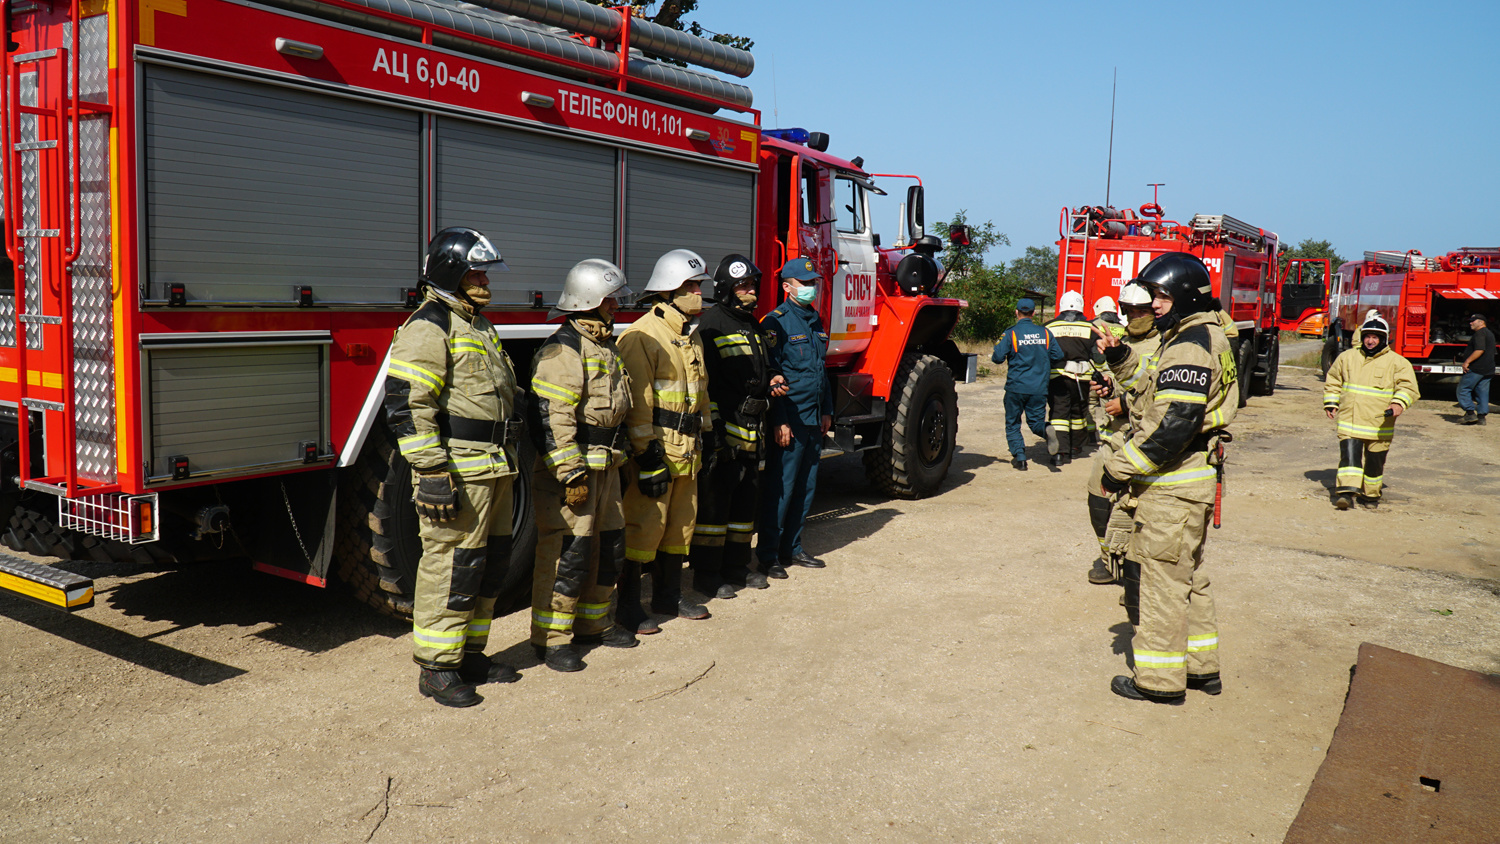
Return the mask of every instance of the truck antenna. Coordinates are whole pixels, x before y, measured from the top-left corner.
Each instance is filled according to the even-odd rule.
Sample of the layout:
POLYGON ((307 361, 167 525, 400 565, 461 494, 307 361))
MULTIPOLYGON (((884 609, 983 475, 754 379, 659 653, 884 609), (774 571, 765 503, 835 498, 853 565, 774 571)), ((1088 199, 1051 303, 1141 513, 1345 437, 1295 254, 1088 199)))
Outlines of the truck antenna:
POLYGON ((1110 124, 1106 190, 1105 206, 1110 207, 1110 189, 1112 181, 1112 147, 1115 116, 1115 105, 1117 86, 1117 66, 1112 75, 1111 123, 1110 124))
POLYGON ((773 87, 773 126, 779 126, 779 100, 776 82, 776 65, 774 51, 771 56, 772 65, 773 87))

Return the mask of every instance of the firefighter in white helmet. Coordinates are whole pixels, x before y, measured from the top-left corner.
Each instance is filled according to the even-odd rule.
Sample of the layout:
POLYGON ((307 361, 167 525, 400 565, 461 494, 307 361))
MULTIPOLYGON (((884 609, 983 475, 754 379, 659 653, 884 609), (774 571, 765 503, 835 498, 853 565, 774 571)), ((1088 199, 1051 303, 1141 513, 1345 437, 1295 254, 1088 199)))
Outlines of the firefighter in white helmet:
POLYGON ((620 582, 617 613, 620 625, 644 634, 660 630, 640 604, 641 566, 651 565, 652 585, 651 609, 658 614, 693 619, 708 619, 708 609, 682 595, 681 574, 684 558, 689 552, 697 514, 696 474, 701 470, 705 439, 713 436, 704 352, 693 324, 702 310, 701 282, 711 281, 701 257, 688 249, 675 249, 660 256, 643 291, 653 308, 621 334, 618 345, 630 379, 631 407, 627 416, 628 434, 633 454, 633 482, 625 488, 626 564, 620 582))
POLYGON ((570 269, 550 318, 566 317, 564 323, 536 352, 531 382, 530 429, 537 451, 533 480, 537 535, 532 596, 531 642, 546 666, 559 671, 576 671, 586 667, 574 645, 601 644, 612 647, 632 647, 638 643, 633 632, 611 624, 607 614, 619 575, 624 566, 625 539, 619 467, 626 461, 625 417, 630 404, 628 378, 613 336, 613 317, 623 299, 631 294, 622 271, 606 260, 588 258, 570 269))
POLYGON ((1142 285, 1129 283, 1121 291, 1120 304, 1124 333, 1122 339, 1140 358, 1141 364, 1124 378, 1113 378, 1103 387, 1096 386, 1094 393, 1100 400, 1105 422, 1100 426, 1101 448, 1095 455, 1087 488, 1090 520, 1100 546, 1100 552, 1088 574, 1089 581, 1098 585, 1117 582, 1128 544, 1134 510, 1127 498, 1113 504, 1109 498, 1098 494, 1106 461, 1116 453, 1129 435, 1129 425, 1133 404, 1135 416, 1140 417, 1143 411, 1138 405, 1143 379, 1148 380, 1155 372, 1159 335, 1155 327, 1151 293, 1142 285))
POLYGON ((491 661, 484 654, 493 612, 512 555, 512 483, 517 472, 512 444, 520 420, 512 420, 517 382, 508 356, 501 348, 492 325, 480 312, 490 302, 488 271, 507 269, 501 257, 485 236, 469 228, 448 228, 433 238, 420 276, 425 301, 396 332, 390 350, 385 406, 400 452, 413 466, 416 504, 423 551, 416 578, 413 611, 414 658, 420 667, 419 692, 446 706, 465 707, 481 702, 474 686, 487 682, 508 682, 518 678, 513 668, 491 661))
POLYGON ((1091 421, 1088 414, 1088 389, 1095 368, 1092 360, 1095 332, 1093 326, 1083 318, 1084 299, 1078 291, 1067 291, 1058 299, 1058 316, 1045 326, 1057 340, 1064 353, 1064 360, 1053 368, 1049 385, 1049 409, 1048 446, 1054 468, 1070 462, 1073 456, 1081 453, 1090 437, 1091 421))
MULTIPOLYGON (((1101 357, 1094 351, 1091 378, 1094 388, 1087 393, 1088 404, 1089 432, 1095 445, 1103 444, 1104 430, 1110 425, 1111 418, 1103 406, 1103 399, 1100 382, 1106 382, 1102 387, 1108 390, 1111 379, 1101 357)), ((1126 335, 1115 300, 1108 296, 1101 296, 1093 304, 1094 317, 1089 323, 1101 333, 1111 333, 1123 340, 1126 335)))
POLYGON ((1340 456, 1332 501, 1338 510, 1350 510, 1356 496, 1363 506, 1372 509, 1379 505, 1385 461, 1394 435, 1395 421, 1418 397, 1418 388, 1412 364, 1389 347, 1389 325, 1373 308, 1360 328, 1360 345, 1341 353, 1326 374, 1323 401, 1326 417, 1336 422, 1340 456))

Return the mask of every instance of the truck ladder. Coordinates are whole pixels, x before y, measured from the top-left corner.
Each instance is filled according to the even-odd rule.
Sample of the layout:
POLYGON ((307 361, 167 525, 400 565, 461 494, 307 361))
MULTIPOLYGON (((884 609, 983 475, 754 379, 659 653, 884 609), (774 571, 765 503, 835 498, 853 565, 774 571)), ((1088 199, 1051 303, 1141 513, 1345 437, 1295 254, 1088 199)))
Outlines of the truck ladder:
POLYGON ((1088 216, 1086 212, 1073 212, 1065 206, 1060 213, 1060 235, 1063 240, 1063 252, 1059 259, 1061 263, 1062 271, 1063 292, 1075 290, 1082 293, 1087 270, 1091 239, 1088 234, 1088 216))
POLYGON ((1377 263, 1401 269, 1435 270, 1439 269, 1439 259, 1423 257, 1419 251, 1399 252, 1392 250, 1364 251, 1364 257, 1367 262, 1377 263))

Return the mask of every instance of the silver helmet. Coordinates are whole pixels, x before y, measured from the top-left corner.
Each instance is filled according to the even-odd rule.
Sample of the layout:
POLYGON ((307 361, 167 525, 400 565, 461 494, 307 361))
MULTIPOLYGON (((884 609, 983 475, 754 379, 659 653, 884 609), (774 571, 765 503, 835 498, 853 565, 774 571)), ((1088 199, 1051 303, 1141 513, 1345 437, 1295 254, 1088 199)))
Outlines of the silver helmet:
POLYGON ((549 313, 549 319, 555 319, 568 312, 583 312, 595 309, 607 298, 625 299, 631 295, 624 273, 611 262, 601 259, 584 259, 569 269, 556 305, 549 313))
POLYGON ((644 289, 646 294, 672 292, 688 281, 711 282, 712 278, 706 271, 704 260, 695 252, 685 249, 674 249, 664 254, 657 260, 651 276, 644 289))

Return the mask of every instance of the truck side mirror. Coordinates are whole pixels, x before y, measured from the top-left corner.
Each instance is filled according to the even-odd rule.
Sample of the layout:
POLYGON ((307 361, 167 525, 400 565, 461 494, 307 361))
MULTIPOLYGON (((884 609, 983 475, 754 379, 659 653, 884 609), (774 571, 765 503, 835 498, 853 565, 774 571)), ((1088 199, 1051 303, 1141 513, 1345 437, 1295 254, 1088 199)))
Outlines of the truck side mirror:
POLYGON ((971 245, 971 239, 968 225, 954 224, 949 227, 948 237, 949 241, 953 246, 960 247, 967 247, 971 245))
POLYGON ((915 185, 908 188, 906 207, 908 234, 913 241, 925 234, 924 191, 922 185, 915 185))

